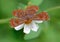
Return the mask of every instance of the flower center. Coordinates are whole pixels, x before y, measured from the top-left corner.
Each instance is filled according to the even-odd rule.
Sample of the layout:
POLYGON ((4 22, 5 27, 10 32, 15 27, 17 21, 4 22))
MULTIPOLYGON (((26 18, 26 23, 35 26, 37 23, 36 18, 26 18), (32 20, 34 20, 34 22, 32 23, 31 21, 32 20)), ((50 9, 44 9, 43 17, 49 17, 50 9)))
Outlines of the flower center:
POLYGON ((32 22, 32 19, 27 19, 26 21, 25 19, 25 24, 28 24, 32 22))

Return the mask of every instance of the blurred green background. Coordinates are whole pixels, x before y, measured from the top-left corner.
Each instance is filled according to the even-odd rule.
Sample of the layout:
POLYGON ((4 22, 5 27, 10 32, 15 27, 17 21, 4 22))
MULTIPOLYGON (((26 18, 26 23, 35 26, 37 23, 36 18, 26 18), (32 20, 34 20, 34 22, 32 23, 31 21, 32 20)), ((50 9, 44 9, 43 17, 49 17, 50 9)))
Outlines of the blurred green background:
POLYGON ((60 42, 60 0, 0 0, 0 42, 60 42), (39 6, 40 10, 39 8, 39 11, 47 11, 50 18, 50 20, 48 21, 46 21, 41 24, 39 24, 40 27, 37 33, 36 32, 32 32, 32 30, 30 34, 26 35, 23 33, 23 30, 17 31, 16 31, 10 27, 9 21, 11 17, 12 18, 13 17, 12 12, 14 10, 18 8, 20 8, 24 9, 25 5, 26 7, 29 2, 33 3, 32 4, 32 5, 36 5, 39 6))

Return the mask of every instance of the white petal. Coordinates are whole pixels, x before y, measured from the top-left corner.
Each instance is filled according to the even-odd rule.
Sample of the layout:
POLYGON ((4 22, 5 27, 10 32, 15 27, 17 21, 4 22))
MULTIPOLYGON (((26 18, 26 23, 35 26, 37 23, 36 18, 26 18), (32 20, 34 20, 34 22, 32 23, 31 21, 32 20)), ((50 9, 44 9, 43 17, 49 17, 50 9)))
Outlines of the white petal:
POLYGON ((38 23, 42 23, 44 21, 38 20, 34 20, 34 22, 38 23))
POLYGON ((37 31, 39 27, 34 21, 33 21, 31 25, 33 27, 31 28, 32 30, 37 32, 37 31))
POLYGON ((16 29, 17 31, 23 28, 24 24, 22 24, 20 25, 15 27, 15 31, 16 29))
POLYGON ((24 31, 23 32, 27 34, 31 33, 30 32, 31 25, 29 24, 25 24, 24 27, 24 31))

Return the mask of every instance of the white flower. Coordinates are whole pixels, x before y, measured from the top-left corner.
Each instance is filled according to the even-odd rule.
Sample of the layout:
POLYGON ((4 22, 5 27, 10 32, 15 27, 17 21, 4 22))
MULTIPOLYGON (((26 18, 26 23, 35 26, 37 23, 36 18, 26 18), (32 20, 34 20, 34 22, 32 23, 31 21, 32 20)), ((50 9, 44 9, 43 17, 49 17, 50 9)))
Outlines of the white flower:
POLYGON ((23 32, 27 34, 31 33, 30 32, 30 30, 37 32, 39 27, 36 23, 42 23, 44 21, 40 21, 34 20, 29 24, 24 24, 26 23, 20 24, 21 25, 15 27, 14 26, 15 30, 17 30, 17 31, 22 29, 24 26, 23 32))

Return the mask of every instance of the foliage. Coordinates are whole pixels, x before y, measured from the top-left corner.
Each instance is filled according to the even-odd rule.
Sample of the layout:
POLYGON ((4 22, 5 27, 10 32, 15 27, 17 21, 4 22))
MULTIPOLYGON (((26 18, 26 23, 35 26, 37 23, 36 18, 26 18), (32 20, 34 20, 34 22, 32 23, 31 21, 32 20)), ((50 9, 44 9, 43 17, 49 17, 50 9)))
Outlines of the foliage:
POLYGON ((60 0, 22 0, 24 1, 20 0, 0 0, 0 42, 60 42, 60 0), (50 17, 50 20, 48 21, 43 22, 45 23, 39 24, 40 28, 36 34, 36 32, 32 32, 31 30, 31 33, 27 35, 23 33, 23 31, 22 30, 18 31, 16 31, 10 27, 9 22, 9 21, 12 17, 12 11, 18 8, 20 8, 24 9, 25 7, 26 6, 27 6, 30 1, 31 3, 31 5, 35 5, 39 6, 40 10, 39 8, 39 11, 47 11, 50 17))

